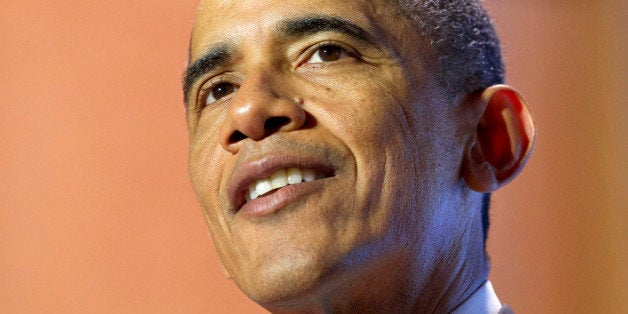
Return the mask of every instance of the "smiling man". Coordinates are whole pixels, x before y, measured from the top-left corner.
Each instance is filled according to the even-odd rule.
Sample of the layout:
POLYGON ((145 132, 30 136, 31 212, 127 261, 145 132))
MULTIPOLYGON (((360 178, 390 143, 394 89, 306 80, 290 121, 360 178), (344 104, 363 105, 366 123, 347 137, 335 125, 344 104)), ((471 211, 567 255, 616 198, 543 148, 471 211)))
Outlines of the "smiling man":
POLYGON ((496 313, 502 308, 487 279, 489 268, 484 247, 488 225, 488 194, 514 178, 524 165, 532 148, 535 130, 529 113, 519 93, 502 84, 504 78, 498 42, 489 18, 478 1, 328 0, 202 0, 190 44, 190 63, 183 80, 190 142, 190 177, 217 249, 227 272, 246 295, 272 312, 340 312, 425 313, 429 312, 496 313))

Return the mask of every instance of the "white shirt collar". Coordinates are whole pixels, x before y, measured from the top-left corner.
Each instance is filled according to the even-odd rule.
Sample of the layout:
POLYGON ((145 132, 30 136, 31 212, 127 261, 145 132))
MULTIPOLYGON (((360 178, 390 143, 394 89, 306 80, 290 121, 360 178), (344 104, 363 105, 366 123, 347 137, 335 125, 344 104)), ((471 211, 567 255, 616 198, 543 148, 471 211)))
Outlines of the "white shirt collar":
POLYGON ((490 281, 486 281, 482 286, 475 291, 472 295, 453 311, 450 313, 455 314, 496 314, 501 310, 502 306, 494 291, 490 281))

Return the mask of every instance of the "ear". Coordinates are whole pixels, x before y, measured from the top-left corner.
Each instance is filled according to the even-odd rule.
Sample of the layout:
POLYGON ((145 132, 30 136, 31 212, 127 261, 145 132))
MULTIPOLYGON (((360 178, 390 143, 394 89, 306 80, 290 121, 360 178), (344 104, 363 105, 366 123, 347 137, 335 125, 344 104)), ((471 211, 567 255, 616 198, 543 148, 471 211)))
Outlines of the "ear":
POLYGON ((468 143, 463 161, 462 174, 468 186, 473 190, 484 193, 494 191, 510 181, 522 170, 525 165, 534 145, 535 135, 535 127, 527 105, 519 93, 509 86, 501 85, 494 85, 482 92, 480 97, 472 97, 477 101, 475 105, 485 108, 476 123, 477 127, 473 140, 468 143))
POLYGON ((232 278, 230 274, 222 262, 220 262, 221 270, 223 274, 227 279, 231 280, 232 278))

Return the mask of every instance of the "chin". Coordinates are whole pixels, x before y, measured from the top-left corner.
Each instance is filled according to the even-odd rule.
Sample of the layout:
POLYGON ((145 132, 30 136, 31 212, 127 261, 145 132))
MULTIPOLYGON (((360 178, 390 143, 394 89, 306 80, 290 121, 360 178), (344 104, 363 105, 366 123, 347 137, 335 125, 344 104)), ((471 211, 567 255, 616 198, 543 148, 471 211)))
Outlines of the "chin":
POLYGON ((326 278, 331 278, 336 276, 331 275, 334 271, 320 260, 316 260, 311 256, 295 256, 282 258, 278 260, 268 261, 259 269, 251 272, 249 278, 235 279, 236 283, 248 297, 255 302, 268 309, 279 308, 289 308, 298 304, 308 303, 313 301, 313 296, 318 295, 317 291, 321 289, 327 285, 326 278))

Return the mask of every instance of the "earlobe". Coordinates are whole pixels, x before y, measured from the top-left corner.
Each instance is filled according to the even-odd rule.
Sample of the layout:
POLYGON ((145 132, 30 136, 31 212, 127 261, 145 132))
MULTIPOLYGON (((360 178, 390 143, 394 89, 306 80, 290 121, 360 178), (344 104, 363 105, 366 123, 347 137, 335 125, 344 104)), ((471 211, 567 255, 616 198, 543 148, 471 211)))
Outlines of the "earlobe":
POLYGON ((470 188, 479 192, 490 192, 495 190, 512 180, 523 168, 533 148, 535 135, 535 127, 529 110, 524 100, 513 88, 503 85, 495 85, 483 91, 479 101, 484 110, 477 123, 477 127, 474 138, 467 149, 463 163, 463 177, 470 188))

